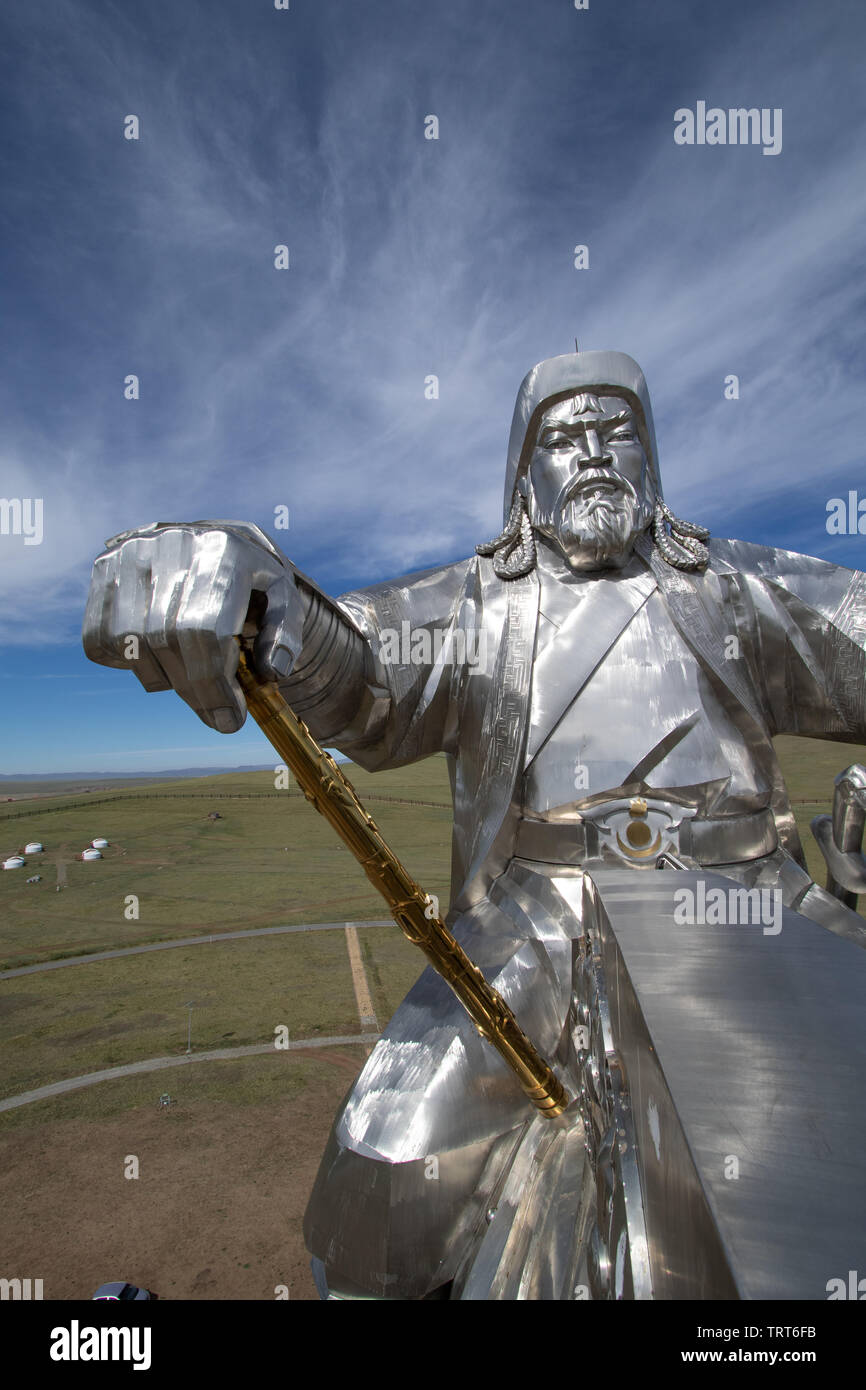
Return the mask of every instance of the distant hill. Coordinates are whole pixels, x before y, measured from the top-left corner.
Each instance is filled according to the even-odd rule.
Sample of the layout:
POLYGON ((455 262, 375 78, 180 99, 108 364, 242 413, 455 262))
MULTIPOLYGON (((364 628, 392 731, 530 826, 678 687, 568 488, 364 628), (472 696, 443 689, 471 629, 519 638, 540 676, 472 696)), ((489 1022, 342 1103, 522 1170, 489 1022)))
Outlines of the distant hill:
POLYGON ((40 781, 61 782, 103 782, 134 779, 150 781, 215 775, 221 773, 245 772, 266 770, 272 767, 271 763, 223 767, 194 767, 148 771, 109 772, 105 771, 83 771, 56 773, 36 773, 0 774, 0 782, 36 782, 40 781))
MULTIPOLYGON (((30 773, 0 774, 0 785, 48 782, 52 783, 99 784, 135 781, 160 781, 272 770, 275 765, 276 753, 274 759, 265 763, 209 767, 192 767, 151 771, 142 770, 123 772, 89 771, 54 773, 30 773)), ((347 761, 344 756, 335 750, 330 750, 336 761, 341 762, 347 761)))

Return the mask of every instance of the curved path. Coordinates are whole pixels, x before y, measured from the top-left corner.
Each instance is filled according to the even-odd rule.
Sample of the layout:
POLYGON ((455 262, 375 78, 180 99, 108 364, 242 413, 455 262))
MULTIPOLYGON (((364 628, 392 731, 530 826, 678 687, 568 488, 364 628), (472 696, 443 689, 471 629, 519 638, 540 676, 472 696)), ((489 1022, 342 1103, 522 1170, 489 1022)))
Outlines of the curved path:
POLYGON ((0 1112, 112 1079, 202 1062, 235 1059, 241 1057, 293 1050, 299 1051, 336 1046, 359 1045, 371 1045, 378 1041, 378 1033, 363 1033, 354 1035, 304 1039, 289 1042, 286 1049, 276 1049, 274 1043, 241 1046, 178 1056, 148 1059, 70 1078, 0 1100, 0 1112))
POLYGON ((84 954, 11 969, 0 972, 0 980, 50 970, 161 950, 210 944, 226 940, 286 933, 339 929, 343 930, 347 927, 361 928, 373 926, 394 926, 393 918, 366 921, 281 925, 273 927, 227 932, 209 936, 201 935, 194 937, 154 943, 102 952, 84 954))

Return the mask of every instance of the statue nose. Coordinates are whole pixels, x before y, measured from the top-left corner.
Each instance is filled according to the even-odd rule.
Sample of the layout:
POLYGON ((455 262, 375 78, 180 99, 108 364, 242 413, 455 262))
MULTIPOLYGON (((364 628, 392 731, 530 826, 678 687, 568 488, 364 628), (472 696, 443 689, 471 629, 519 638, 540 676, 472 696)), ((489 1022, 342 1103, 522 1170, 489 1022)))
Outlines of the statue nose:
POLYGON ((615 461, 613 455, 609 452, 603 451, 600 437, 597 430, 587 429, 584 436, 580 459, 580 467, 599 466, 613 467, 615 461))

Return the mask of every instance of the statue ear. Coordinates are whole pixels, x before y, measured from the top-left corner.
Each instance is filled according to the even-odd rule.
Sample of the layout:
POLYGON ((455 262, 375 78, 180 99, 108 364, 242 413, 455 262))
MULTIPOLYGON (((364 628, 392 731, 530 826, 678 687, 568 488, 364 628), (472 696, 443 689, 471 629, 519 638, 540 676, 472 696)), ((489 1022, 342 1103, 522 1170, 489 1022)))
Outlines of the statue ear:
POLYGON ((528 469, 520 477, 516 485, 515 492, 521 496, 526 503, 529 490, 528 469))

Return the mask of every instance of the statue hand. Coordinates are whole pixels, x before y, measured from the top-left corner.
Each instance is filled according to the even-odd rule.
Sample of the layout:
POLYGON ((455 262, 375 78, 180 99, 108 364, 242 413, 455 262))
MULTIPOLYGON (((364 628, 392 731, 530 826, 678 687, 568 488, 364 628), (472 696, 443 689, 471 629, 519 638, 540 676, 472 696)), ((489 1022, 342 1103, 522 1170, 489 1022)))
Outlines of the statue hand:
POLYGON ((93 662, 134 671, 147 691, 175 689, 207 725, 224 733, 237 731, 244 723, 247 708, 236 680, 239 635, 255 636, 253 662, 260 676, 275 679, 287 676, 301 648, 303 623, 309 600, 295 585, 293 566, 256 526, 233 522, 197 522, 189 524, 159 523, 114 537, 95 561, 81 636, 86 654, 93 662))

